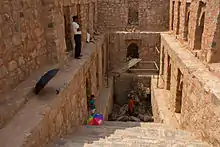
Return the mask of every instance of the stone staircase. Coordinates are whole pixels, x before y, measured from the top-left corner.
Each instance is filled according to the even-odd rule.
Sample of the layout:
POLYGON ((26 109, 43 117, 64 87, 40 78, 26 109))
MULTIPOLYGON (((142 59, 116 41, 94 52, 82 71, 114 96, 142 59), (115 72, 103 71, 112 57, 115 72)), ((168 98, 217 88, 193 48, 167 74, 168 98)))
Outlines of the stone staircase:
POLYGON ((99 126, 87 126, 85 125, 79 128, 78 128, 77 132, 64 138, 57 140, 53 143, 49 144, 48 147, 160 147, 183 147, 187 146, 192 147, 205 147, 212 146, 204 142, 198 140, 194 137, 192 133, 180 130, 176 130, 166 125, 157 123, 143 123, 129 122, 105 121, 103 125, 99 126))

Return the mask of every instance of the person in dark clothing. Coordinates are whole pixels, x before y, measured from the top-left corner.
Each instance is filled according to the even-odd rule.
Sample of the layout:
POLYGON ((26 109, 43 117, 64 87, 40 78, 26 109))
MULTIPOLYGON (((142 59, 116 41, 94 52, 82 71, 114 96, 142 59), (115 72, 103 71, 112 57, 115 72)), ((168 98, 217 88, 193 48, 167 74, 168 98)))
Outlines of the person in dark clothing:
POLYGON ((80 59, 81 55, 82 57, 81 52, 81 46, 82 48, 81 39, 81 31, 78 20, 78 16, 73 16, 73 20, 72 24, 74 33, 75 47, 75 57, 76 59, 80 59))

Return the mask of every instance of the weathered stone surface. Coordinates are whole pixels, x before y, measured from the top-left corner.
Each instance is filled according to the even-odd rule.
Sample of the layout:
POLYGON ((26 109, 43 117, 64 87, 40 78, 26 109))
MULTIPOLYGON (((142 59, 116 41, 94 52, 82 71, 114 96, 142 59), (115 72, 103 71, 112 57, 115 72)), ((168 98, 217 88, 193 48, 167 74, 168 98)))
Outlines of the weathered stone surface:
POLYGON ((145 126, 140 126, 140 123, 135 122, 115 122, 107 121, 101 126, 83 126, 79 128, 77 133, 73 135, 69 135, 68 138, 64 138, 57 140, 53 144, 49 144, 48 147, 57 146, 59 147, 64 146, 82 146, 86 147, 109 146, 115 147, 119 146, 120 147, 129 146, 133 147, 144 146, 172 146, 176 145, 179 146, 180 144, 184 146, 188 145, 189 146, 202 146, 200 147, 212 146, 204 142, 196 140, 191 133, 178 130, 169 129, 162 125, 163 124, 158 125, 153 123, 149 124, 145 123, 145 126))
POLYGON ((219 0, 207 1, 202 1, 204 2, 197 0, 192 1, 184 0, 181 1, 177 0, 174 0, 170 1, 170 9, 171 7, 170 14, 170 30, 174 32, 175 35, 177 35, 177 38, 183 42, 188 46, 190 50, 201 50, 202 53, 197 57, 202 60, 202 61, 214 63, 219 62, 219 58, 216 57, 220 55, 219 54, 218 47, 219 49, 218 43, 215 42, 219 42, 219 29, 219 0), (203 26, 203 30, 201 35, 199 31, 198 31, 200 24, 203 26), (204 13, 204 19, 201 18, 204 13), (197 47, 200 46, 200 48, 197 47))
POLYGON ((126 57, 128 50, 129 45, 134 43, 135 44, 137 45, 138 49, 139 57, 144 61, 155 61, 158 65, 159 63, 159 54, 155 47, 160 48, 160 33, 154 32, 144 32, 146 31, 140 32, 130 32, 122 31, 118 31, 115 33, 111 33, 108 41, 110 50, 109 51, 110 56, 109 60, 110 64, 110 69, 113 70, 121 68, 127 61, 126 62, 126 57))
POLYGON ((125 28, 135 27, 139 30, 150 31, 167 31, 169 26, 168 24, 169 18, 169 1, 167 0, 162 1, 158 0, 152 1, 144 0, 140 1, 136 0, 124 0, 120 1, 116 0, 98 0, 98 28, 104 31, 106 30, 115 31, 121 31, 125 30, 125 28))
MULTIPOLYGON (((101 47, 104 42, 104 36, 100 36, 96 44, 88 44, 85 46, 83 59, 79 60, 71 60, 63 66, 60 66, 61 70, 56 76, 39 95, 32 94, 31 87, 25 87, 31 85, 43 74, 38 72, 38 77, 33 77, 24 83, 20 84, 10 96, 10 100, 3 102, 6 104, 0 110, 0 122, 1 127, 4 126, 0 132, 0 141, 2 146, 7 147, 42 147, 47 143, 56 137, 64 135, 71 132, 86 121, 88 117, 87 104, 86 89, 88 88, 86 84, 86 79, 91 80, 90 82, 95 84, 91 88, 92 92, 96 95, 99 102, 101 103, 104 101, 99 99, 98 95, 100 88, 104 87, 103 75, 97 76, 96 70, 90 70, 92 66, 97 66, 96 61, 103 58, 98 58, 97 54, 101 55, 101 47), (86 77, 89 71, 91 75, 90 78, 86 77), (100 87, 97 87, 97 81, 100 81, 100 87), (58 94, 56 94, 56 90, 60 90, 58 94)), ((99 106, 100 113, 101 112, 107 116, 108 111, 99 106)), ((112 99, 112 87, 109 92, 109 99, 112 99)), ((101 59, 100 64, 106 64, 101 59)), ((101 70, 102 66, 98 68, 101 70)), ((104 96, 101 97, 106 99, 104 96)))
MULTIPOLYGON (((176 117, 178 120, 181 127, 188 130, 195 132, 199 136, 213 144, 215 146, 219 146, 220 141, 218 137, 219 133, 219 120, 220 116, 218 112, 219 103, 218 102, 220 98, 218 86, 219 88, 220 80, 218 76, 207 66, 194 57, 191 53, 181 46, 181 44, 175 40, 175 36, 167 34, 162 34, 161 45, 165 50, 165 54, 164 69, 164 74, 160 75, 165 78, 160 80, 165 81, 165 88, 170 94, 169 100, 170 110, 172 113, 176 113, 176 117), (181 79, 183 83, 181 88, 179 88, 181 79), (178 76, 180 72, 183 76, 182 79, 178 76), (209 126, 208 128, 204 126, 209 126)), ((161 60, 163 59, 161 56, 161 60)))
MULTIPOLYGON (((72 0, 60 1, 56 0, 28 1, 13 1, 5 0, 0 2, 0 89, 0 127, 8 123, 9 130, 5 129, 0 143, 9 141, 13 146, 41 147, 51 139, 64 134, 82 124, 86 117, 85 81, 89 78, 92 82, 90 86, 93 92, 98 95, 104 83, 104 76, 108 75, 108 66, 112 69, 117 68, 125 63, 128 46, 133 43, 139 47, 140 57, 144 60, 153 60, 159 63, 159 56, 160 42, 162 38, 159 84, 162 89, 155 92, 159 93, 166 91, 170 104, 169 111, 178 113, 177 118, 182 127, 195 132, 201 137, 211 142, 215 146, 219 146, 219 106, 220 102, 219 79, 219 47, 220 43, 219 14, 219 0, 202 1, 196 0, 171 0, 169 5, 169 0, 145 0, 141 1, 135 0, 72 0), (58 76, 60 81, 51 82, 52 90, 48 93, 42 93, 42 97, 32 97, 28 93, 40 76, 29 81, 28 77, 50 62, 58 62, 62 64, 67 61, 66 50, 66 42, 72 40, 74 45, 73 33, 71 25, 73 15, 79 15, 82 28, 83 59, 70 61, 64 71, 63 76, 58 76), (87 60, 88 55, 93 51, 84 49, 87 30, 90 34, 103 32, 104 37, 95 44, 89 44, 91 48, 95 48, 98 53, 92 54, 91 60, 87 60), (160 31, 168 31, 169 8, 170 6, 170 28, 176 37, 166 34, 161 35, 160 31), (55 95, 53 92, 57 85, 61 95, 55 95), (205 64, 200 61, 207 63, 218 63, 214 66, 205 64), (25 84, 20 82, 27 80, 25 84), (43 97, 45 100, 38 99, 43 97), (100 48, 104 49, 103 53, 100 48)), ((113 87, 107 88, 101 94, 103 99, 108 92, 108 99, 103 102, 112 104, 113 87)), ((100 110, 106 117, 112 107, 100 106, 100 110)), ((154 140, 156 145, 166 145, 166 141, 154 140)), ((168 145, 186 145, 175 140, 168 145)), ((108 143, 114 146, 127 144, 125 143, 108 143)), ((173 133, 167 133, 166 138, 172 137, 173 133)), ((96 144, 101 146, 106 143, 100 142, 96 144)), ((160 103, 154 107, 161 107, 160 103)), ((164 116, 160 113, 156 117, 164 116)), ((164 110, 159 108, 156 112, 164 110)), ((98 36, 95 41, 100 40, 98 36)))

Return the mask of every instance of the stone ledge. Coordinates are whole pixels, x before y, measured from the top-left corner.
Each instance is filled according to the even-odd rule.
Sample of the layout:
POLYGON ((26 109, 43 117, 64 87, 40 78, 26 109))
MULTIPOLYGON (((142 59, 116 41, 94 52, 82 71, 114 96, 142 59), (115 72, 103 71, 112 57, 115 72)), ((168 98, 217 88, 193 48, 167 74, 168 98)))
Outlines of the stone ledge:
MULTIPOLYGON (((162 43, 165 47, 165 50, 171 58, 171 59, 175 61, 174 65, 175 69, 180 69, 183 74, 183 78, 184 84, 182 102, 181 114, 180 118, 181 128, 193 131, 196 136, 203 139, 207 141, 215 146, 220 146, 219 131, 220 109, 220 89, 219 91, 220 83, 220 78, 210 69, 209 65, 203 64, 200 60, 195 58, 191 52, 186 48, 182 47, 180 43, 172 36, 167 34, 162 34, 161 37, 162 43)), ((175 99, 173 96, 171 100, 175 99)))
POLYGON ((0 128, 3 128, 12 117, 24 106, 27 101, 33 97, 34 97, 33 89, 36 83, 43 74, 49 70, 57 66, 55 65, 48 65, 43 68, 40 69, 34 73, 23 82, 10 92, 10 93, 3 95, 4 103, 3 101, 0 105, 0 128))
POLYGON ((169 107, 169 105, 168 103, 171 96, 170 97, 170 92, 167 90, 157 88, 157 78, 156 78, 152 76, 151 81, 151 94, 152 108, 153 112, 154 120, 156 123, 164 123, 164 124, 172 126, 174 128, 180 128, 180 127, 174 113, 172 113, 169 107))
POLYGON ((81 60, 74 60, 70 61, 66 66, 64 66, 54 79, 48 84, 46 89, 39 95, 34 97, 30 100, 27 103, 22 110, 20 110, 10 123, 7 124, 4 128, 0 130, 0 138, 1 146, 8 147, 43 147, 48 141, 60 136, 64 135, 68 133, 79 125, 84 123, 87 118, 87 109, 85 109, 87 105, 84 83, 84 74, 89 67, 88 63, 91 63, 92 58, 94 58, 96 53, 101 47, 97 48, 98 44, 104 40, 103 35, 97 40, 97 44, 86 44, 85 48, 87 48, 83 50, 83 56, 81 60), (57 96, 55 90, 59 88, 61 92, 57 96))
POLYGON ((213 94, 213 98, 216 99, 211 102, 213 102, 215 101, 214 105, 219 106, 220 106, 220 89, 219 91, 220 83, 220 78, 218 77, 213 73, 209 70, 208 66, 204 65, 199 59, 195 58, 191 52, 187 49, 180 46, 182 45, 176 40, 174 36, 170 35, 167 33, 162 33, 161 36, 164 44, 165 44, 170 47, 169 48, 167 51, 169 55, 173 60, 177 61, 176 64, 184 74, 192 78, 194 78, 198 80, 198 82, 202 84, 206 92, 210 92, 213 94))

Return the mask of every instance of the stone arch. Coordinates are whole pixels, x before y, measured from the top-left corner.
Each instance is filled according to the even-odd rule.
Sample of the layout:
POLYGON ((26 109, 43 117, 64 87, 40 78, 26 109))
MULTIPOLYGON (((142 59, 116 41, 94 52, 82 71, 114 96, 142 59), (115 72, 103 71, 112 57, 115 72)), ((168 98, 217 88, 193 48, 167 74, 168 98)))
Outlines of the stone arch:
POLYGON ((191 11, 189 11, 186 16, 185 21, 185 28, 184 37, 185 41, 188 41, 189 27, 189 26, 190 12, 191 11))
POLYGON ((137 44, 135 43, 130 43, 127 48, 127 52, 126 57, 127 59, 138 58, 139 58, 139 48, 137 44))
POLYGON ((198 25, 196 29, 196 34, 195 45, 195 49, 201 50, 199 49, 201 49, 202 39, 203 34, 204 30, 205 15, 204 11, 201 15, 201 17, 200 17, 198 25))
POLYGON ((176 35, 179 35, 180 33, 180 21, 181 13, 180 15, 181 6, 181 2, 179 0, 178 4, 177 15, 178 13, 177 24, 177 30, 176 35))
POLYGON ((186 6, 186 8, 187 12, 186 10, 185 23, 184 36, 184 40, 187 41, 188 41, 189 27, 190 12, 190 7, 191 3, 187 3, 186 6))
POLYGON ((196 28, 195 37, 194 49, 196 50, 200 50, 201 48, 202 41, 202 37, 204 29, 205 14, 205 10, 206 4, 204 2, 200 1, 199 4, 199 6, 197 16, 197 24, 196 28))

